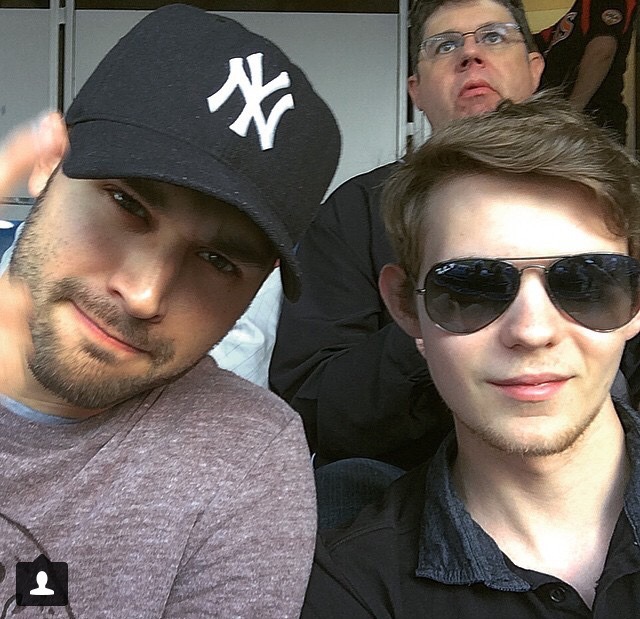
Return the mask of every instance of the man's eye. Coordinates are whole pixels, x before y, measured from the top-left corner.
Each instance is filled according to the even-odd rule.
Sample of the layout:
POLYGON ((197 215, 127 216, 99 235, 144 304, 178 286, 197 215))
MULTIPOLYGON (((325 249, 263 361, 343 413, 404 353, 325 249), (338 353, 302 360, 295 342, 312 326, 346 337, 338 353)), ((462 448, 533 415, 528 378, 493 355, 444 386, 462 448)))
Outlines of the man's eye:
POLYGON ((228 273, 233 273, 237 272, 237 266, 223 256, 217 253, 213 252, 204 252, 200 252, 200 256, 221 272, 228 273))
POLYGON ((435 47, 435 51, 436 55, 445 55, 453 52, 457 47, 456 41, 452 39, 444 39, 437 43, 435 47))
POLYGON ((504 34, 497 30, 483 31, 481 40, 483 44, 488 45, 494 45, 499 44, 504 42, 505 38, 504 34))
POLYGON ((121 208, 134 216, 147 219, 147 210, 134 198, 122 190, 116 189, 110 189, 109 191, 115 203, 121 208))

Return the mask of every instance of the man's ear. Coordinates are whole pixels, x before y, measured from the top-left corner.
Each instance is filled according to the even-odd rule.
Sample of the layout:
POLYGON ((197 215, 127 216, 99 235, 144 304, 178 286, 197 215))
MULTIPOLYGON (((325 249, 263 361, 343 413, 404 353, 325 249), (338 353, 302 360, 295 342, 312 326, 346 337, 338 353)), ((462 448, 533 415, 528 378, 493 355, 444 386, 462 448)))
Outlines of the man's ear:
POLYGON ((538 52, 529 52, 529 68, 531 76, 534 86, 534 91, 538 89, 540 80, 545 66, 545 61, 543 56, 538 52))
POLYGON ((410 336, 416 338, 421 338, 420 324, 416 310, 413 296, 408 296, 407 292, 409 288, 407 284, 408 278, 403 268, 396 264, 387 264, 382 268, 379 278, 379 288, 383 299, 390 313, 398 325, 410 336))
POLYGON ((407 89, 411 99, 416 108, 423 111, 420 103, 419 77, 415 73, 409 76, 407 83, 407 89))
POLYGON ((34 198, 41 193, 52 173, 60 163, 68 147, 68 134, 66 126, 60 114, 54 112, 46 115, 34 126, 33 130, 38 152, 36 160, 28 180, 28 191, 34 198))
POLYGON ((631 321, 622 327, 621 326, 621 330, 627 342, 636 337, 640 332, 640 312, 638 312, 631 321))

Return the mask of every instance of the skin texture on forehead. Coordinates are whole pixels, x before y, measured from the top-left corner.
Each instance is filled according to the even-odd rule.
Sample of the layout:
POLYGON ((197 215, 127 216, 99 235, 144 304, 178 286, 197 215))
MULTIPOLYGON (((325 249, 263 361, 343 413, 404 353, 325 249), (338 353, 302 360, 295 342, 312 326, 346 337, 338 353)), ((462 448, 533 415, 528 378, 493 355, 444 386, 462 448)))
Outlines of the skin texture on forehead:
POLYGON ((450 178, 435 186, 430 194, 421 237, 424 249, 419 273, 423 277, 433 264, 451 259, 473 256, 497 258, 518 258, 530 256, 558 256, 595 251, 599 248, 590 243, 581 248, 577 245, 572 249, 566 236, 556 226, 543 234, 535 224, 537 218, 528 219, 529 213, 535 215, 538 204, 542 215, 548 212, 549 219, 557 216, 559 220, 566 221, 574 232, 582 231, 587 238, 596 237, 603 240, 602 251, 613 251, 605 247, 613 244, 621 254, 628 251, 628 241, 613 234, 608 227, 601 205, 591 190, 577 183, 545 177, 522 177, 510 174, 482 173, 450 178), (548 194, 561 196, 572 195, 574 199, 566 206, 561 198, 554 203, 548 194), (482 224, 476 229, 468 223, 474 220, 482 224), (513 212, 506 210, 504 204, 514 204, 513 212))
MULTIPOLYGON (((416 33, 411 33, 411 39, 412 69, 415 69, 415 64, 417 61, 418 52, 417 48, 425 37, 425 23, 436 11, 445 6, 450 5, 459 6, 469 2, 471 0, 446 0, 443 2, 428 0, 424 2, 417 0, 416 5, 412 10, 411 15, 411 27, 416 29, 416 33)), ((493 0, 498 4, 504 6, 511 15, 510 21, 517 24, 525 30, 524 34, 530 50, 536 49, 535 42, 529 28, 524 7, 518 3, 521 7, 520 11, 513 5, 513 1, 518 2, 518 0, 493 0)))
MULTIPOLYGON (((446 57, 431 61, 420 55, 415 74, 409 78, 408 87, 413 102, 425 115, 434 129, 438 129, 456 118, 481 114, 493 110, 502 99, 509 99, 518 102, 533 94, 537 88, 545 64, 540 53, 529 53, 524 41, 493 50, 476 44, 472 37, 466 37, 464 47, 446 57)), ((472 32, 480 26, 493 22, 515 22, 513 16, 505 6, 491 0, 472 0, 467 2, 446 4, 437 9, 425 22, 424 37, 447 31, 472 32)))

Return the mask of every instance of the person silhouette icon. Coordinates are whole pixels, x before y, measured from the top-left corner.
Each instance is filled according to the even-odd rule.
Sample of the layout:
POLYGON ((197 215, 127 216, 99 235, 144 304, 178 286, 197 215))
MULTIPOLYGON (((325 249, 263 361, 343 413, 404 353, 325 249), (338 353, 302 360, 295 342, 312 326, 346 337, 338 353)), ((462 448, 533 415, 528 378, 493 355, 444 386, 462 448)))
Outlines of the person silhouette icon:
POLYGON ((46 587, 48 580, 48 574, 44 571, 39 571, 36 576, 36 580, 38 587, 34 589, 30 590, 30 595, 43 596, 48 595, 52 595, 55 593, 53 590, 46 587))
POLYGON ((65 606, 69 604, 68 593, 68 564, 64 562, 53 562, 42 553, 34 561, 28 562, 21 561, 16 564, 16 606, 38 606, 42 607, 59 606, 65 606))

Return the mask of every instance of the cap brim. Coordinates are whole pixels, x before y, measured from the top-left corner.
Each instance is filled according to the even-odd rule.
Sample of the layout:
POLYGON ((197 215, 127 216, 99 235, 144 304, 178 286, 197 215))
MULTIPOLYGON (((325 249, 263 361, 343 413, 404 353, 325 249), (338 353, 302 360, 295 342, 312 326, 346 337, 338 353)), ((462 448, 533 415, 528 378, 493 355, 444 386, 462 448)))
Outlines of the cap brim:
POLYGON ((101 119, 77 123, 71 129, 70 148, 63 163, 63 172, 70 178, 94 179, 99 178, 144 178, 172 184, 196 190, 234 206, 249 217, 273 243, 281 262, 281 275, 284 293, 291 302, 297 300, 300 294, 300 271, 291 239, 271 205, 266 202, 249 179, 204 150, 198 152, 192 143, 182 142, 174 137, 133 125, 101 119))

